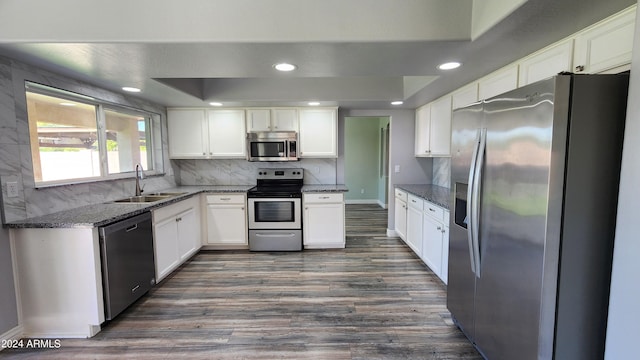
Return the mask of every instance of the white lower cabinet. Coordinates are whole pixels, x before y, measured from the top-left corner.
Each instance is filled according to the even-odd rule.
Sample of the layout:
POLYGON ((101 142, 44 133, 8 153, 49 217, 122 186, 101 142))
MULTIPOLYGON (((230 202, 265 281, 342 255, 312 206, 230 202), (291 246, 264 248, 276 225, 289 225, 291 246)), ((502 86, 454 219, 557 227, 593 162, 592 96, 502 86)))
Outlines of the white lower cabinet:
POLYGON ((406 240, 407 224, 407 203, 408 197, 407 193, 399 189, 395 189, 395 211, 394 216, 395 232, 401 239, 406 240))
POLYGON ((448 275, 449 229, 449 211, 422 198, 408 193, 403 190, 395 189, 395 231, 423 262, 446 284, 448 275))
POLYGON ((345 213, 344 197, 342 193, 303 193, 303 244, 305 249, 320 248, 345 248, 345 213))
POLYGON ((436 275, 440 276, 442 268, 442 255, 443 243, 442 239, 443 235, 443 224, 429 215, 425 214, 423 217, 423 254, 422 259, 436 275))
POLYGON ((152 211, 153 219, 154 244, 156 273, 156 281, 160 281, 199 250, 201 246, 201 239, 202 235, 200 225, 200 201, 198 195, 189 199, 170 205, 152 211))
POLYGON ((423 230, 422 239, 423 243, 422 254, 422 259, 439 278, 446 284, 447 280, 448 256, 448 246, 449 240, 448 233, 449 211, 442 208, 430 202, 425 201, 423 215, 423 230))
POLYGON ((247 221, 246 198, 245 194, 206 194, 206 209, 207 239, 206 244, 217 246, 221 248, 246 248, 248 245, 248 230, 247 221))
POLYGON ((413 195, 409 195, 408 199, 407 222, 406 243, 418 256, 421 256, 423 245, 422 236, 423 238, 423 223, 422 218, 423 200, 413 195))

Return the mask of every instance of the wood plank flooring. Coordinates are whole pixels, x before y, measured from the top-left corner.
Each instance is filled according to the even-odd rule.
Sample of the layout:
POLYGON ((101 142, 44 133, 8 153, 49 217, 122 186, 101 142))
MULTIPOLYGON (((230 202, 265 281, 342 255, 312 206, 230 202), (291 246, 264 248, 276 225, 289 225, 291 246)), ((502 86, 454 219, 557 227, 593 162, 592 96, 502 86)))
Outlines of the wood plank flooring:
POLYGON ((386 238, 386 211, 376 206, 347 205, 347 248, 343 250, 312 250, 290 253, 251 253, 247 251, 202 251, 90 339, 62 339, 61 348, 48 350, 16 350, 0 352, 0 358, 35 359, 362 359, 482 359, 464 336, 453 324, 445 305, 446 288, 399 238, 386 238))

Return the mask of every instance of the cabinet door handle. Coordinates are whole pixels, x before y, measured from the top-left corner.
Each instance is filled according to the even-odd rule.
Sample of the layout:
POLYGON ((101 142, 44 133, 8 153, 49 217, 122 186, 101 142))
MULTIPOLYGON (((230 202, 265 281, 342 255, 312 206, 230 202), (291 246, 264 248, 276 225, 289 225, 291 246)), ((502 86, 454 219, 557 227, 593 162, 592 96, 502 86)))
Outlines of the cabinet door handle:
POLYGON ((439 226, 438 225, 437 230, 441 231, 443 229, 439 226))
POLYGON ((178 222, 182 221, 182 218, 176 218, 176 222, 178 222))
POLYGON ((579 65, 575 67, 576 72, 581 72, 585 70, 585 66, 583 65, 579 65))

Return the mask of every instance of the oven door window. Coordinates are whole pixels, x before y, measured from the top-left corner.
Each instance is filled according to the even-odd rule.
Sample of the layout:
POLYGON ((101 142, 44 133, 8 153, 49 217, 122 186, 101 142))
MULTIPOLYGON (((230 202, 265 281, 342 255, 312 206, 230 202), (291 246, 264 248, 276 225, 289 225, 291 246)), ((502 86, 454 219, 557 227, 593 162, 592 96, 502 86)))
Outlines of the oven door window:
POLYGON ((251 157, 285 157, 285 143, 282 141, 277 141, 273 142, 251 142, 251 157))
POLYGON ((257 201, 254 203, 255 223, 274 222, 295 222, 295 203, 292 201, 257 201))

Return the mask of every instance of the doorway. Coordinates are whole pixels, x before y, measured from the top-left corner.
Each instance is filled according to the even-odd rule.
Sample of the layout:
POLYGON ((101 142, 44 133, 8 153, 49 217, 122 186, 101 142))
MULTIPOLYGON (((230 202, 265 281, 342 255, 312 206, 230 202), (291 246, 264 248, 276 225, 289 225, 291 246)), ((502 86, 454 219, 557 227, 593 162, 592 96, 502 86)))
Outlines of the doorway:
POLYGON ((345 194, 345 203, 350 204, 377 204, 381 207, 386 209, 388 205, 389 163, 389 139, 390 117, 345 117, 344 171, 345 185, 351 190, 345 194))

